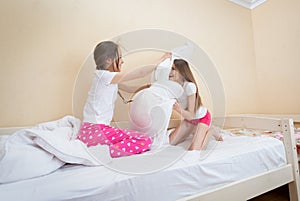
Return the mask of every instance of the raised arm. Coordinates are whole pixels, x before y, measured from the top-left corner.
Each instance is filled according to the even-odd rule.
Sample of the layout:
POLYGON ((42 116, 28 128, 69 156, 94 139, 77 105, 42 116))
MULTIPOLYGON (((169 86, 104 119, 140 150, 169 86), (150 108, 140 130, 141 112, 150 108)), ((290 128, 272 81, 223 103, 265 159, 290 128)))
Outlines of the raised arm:
POLYGON ((148 84, 136 86, 129 85, 121 82, 121 83, 118 84, 119 89, 121 89, 123 91, 130 93, 136 93, 141 90, 147 88, 148 88, 152 85, 150 84, 148 84))
POLYGON ((158 64, 165 60, 167 58, 171 58, 171 53, 166 53, 153 65, 143 66, 135 69, 128 72, 120 72, 115 75, 111 82, 113 84, 117 84, 123 82, 132 80, 144 77, 149 74, 156 68, 158 64))

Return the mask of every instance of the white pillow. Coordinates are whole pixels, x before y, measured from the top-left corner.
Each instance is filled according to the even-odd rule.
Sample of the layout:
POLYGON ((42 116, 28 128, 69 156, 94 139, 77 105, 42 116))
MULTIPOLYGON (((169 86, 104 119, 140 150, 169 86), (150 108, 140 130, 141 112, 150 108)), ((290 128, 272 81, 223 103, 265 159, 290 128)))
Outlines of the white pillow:
POLYGON ((160 63, 158 65, 155 71, 153 72, 151 80, 152 83, 159 81, 161 81, 168 80, 169 78, 170 71, 173 63, 175 59, 179 59, 181 58, 186 60, 190 60, 191 57, 193 52, 193 45, 187 42, 185 45, 175 48, 171 51, 172 53, 172 58, 168 58, 163 61, 160 63))
POLYGON ((165 59, 164 61, 159 64, 158 65, 154 72, 153 72, 151 80, 152 83, 159 81, 168 80, 169 78, 169 76, 172 64, 172 60, 169 58, 165 59))
POLYGON ((193 44, 192 44, 188 42, 186 42, 186 44, 182 46, 172 49, 172 56, 174 56, 173 60, 176 59, 175 57, 184 59, 188 61, 190 61, 191 60, 194 49, 194 48, 193 44))
POLYGON ((168 80, 164 81, 153 83, 150 88, 145 89, 139 92, 133 97, 133 101, 130 106, 129 111, 129 120, 131 129, 143 132, 148 134, 152 137, 153 141, 153 147, 159 147, 163 142, 166 135, 169 122, 172 112, 173 105, 175 101, 183 92, 183 88, 178 83, 168 80))
POLYGON ((0 183, 14 182, 19 180, 31 178, 47 174, 52 172, 56 170, 65 164, 65 163, 61 161, 51 154, 40 149, 39 147, 35 146, 33 141, 25 135, 25 130, 20 130, 22 131, 17 132, 11 136, 6 140, 4 150, 5 152, 3 157, 0 162, 0 183))
POLYGON ((166 59, 159 64, 156 69, 153 73, 151 79, 152 84, 150 88, 142 90, 136 94, 133 98, 134 101, 131 103, 129 111, 129 117, 130 125, 133 130, 137 130, 151 135, 154 141, 154 145, 157 146, 161 145, 164 137, 166 135, 169 122, 172 112, 173 105, 176 99, 180 97, 183 92, 183 88, 178 83, 169 80, 169 76, 172 65, 175 59, 184 58, 182 59, 187 59, 192 56, 193 48, 192 44, 186 43, 185 45, 176 48, 172 50, 172 58, 166 59))
POLYGON ((10 135, 5 135, 1 136, 0 134, 0 162, 3 157, 5 153, 5 143, 7 139, 9 136, 10 135))

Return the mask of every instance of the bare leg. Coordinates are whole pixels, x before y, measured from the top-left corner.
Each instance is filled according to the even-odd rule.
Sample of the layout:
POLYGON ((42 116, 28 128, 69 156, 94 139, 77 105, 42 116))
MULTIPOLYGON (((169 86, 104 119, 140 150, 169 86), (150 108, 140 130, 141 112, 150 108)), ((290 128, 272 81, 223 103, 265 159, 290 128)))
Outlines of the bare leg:
POLYGON ((192 125, 185 121, 182 121, 178 127, 171 133, 169 137, 169 141, 171 145, 176 145, 184 141, 192 132, 195 128, 196 127, 192 125))
POLYGON ((197 128, 193 137, 192 142, 189 148, 189 150, 200 150, 204 148, 208 142, 210 138, 212 133, 210 132, 208 132, 209 126, 205 124, 201 123, 200 122, 197 126, 197 128))

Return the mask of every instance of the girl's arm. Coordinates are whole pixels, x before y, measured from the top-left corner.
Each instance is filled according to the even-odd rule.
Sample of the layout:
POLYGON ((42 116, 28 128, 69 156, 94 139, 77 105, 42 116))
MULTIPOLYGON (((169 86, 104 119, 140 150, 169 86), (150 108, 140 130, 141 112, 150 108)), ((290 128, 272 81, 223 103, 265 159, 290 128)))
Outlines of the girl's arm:
POLYGON ((195 114, 194 110, 195 106, 195 99, 196 95, 195 94, 191 94, 193 95, 188 96, 188 108, 186 110, 182 109, 182 108, 177 101, 176 103, 175 103, 173 107, 173 109, 179 113, 184 119, 191 120, 194 118, 195 114))
POLYGON ((150 66, 146 66, 140 67, 131 71, 127 72, 122 72, 116 73, 116 74, 113 79, 112 78, 111 84, 118 84, 118 83, 132 80, 144 77, 152 72, 156 67, 155 65, 148 65, 150 66))
POLYGON ((119 89, 126 92, 131 93, 135 92, 138 87, 136 86, 134 86, 122 83, 119 83, 118 86, 119 89))
POLYGON ((141 90, 147 88, 148 88, 152 85, 151 84, 147 84, 140 86, 136 86, 128 85, 123 83, 119 83, 118 86, 118 88, 126 92, 131 93, 136 93, 141 90))
POLYGON ((160 63, 166 59, 171 57, 171 53, 165 53, 156 63, 155 65, 151 65, 140 67, 131 71, 122 73, 124 72, 117 73, 114 77, 111 82, 111 84, 117 84, 121 82, 128 81, 144 77, 152 72, 157 66, 160 63))

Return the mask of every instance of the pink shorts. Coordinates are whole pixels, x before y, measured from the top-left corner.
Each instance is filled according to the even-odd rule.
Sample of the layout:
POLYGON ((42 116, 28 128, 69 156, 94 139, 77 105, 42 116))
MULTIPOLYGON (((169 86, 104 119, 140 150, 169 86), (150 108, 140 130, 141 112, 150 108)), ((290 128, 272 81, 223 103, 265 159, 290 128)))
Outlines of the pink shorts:
POLYGON ((207 111, 206 115, 203 117, 198 119, 186 120, 184 120, 194 125, 198 125, 196 124, 201 123, 208 125, 209 127, 211 123, 211 115, 209 111, 207 111))
POLYGON ((85 143, 88 147, 95 146, 99 144, 104 145, 108 145, 110 150, 111 157, 116 157, 127 156, 142 153, 149 150, 152 143, 152 139, 148 135, 141 132, 112 127, 113 126, 101 124, 94 124, 86 122, 83 122, 80 129, 77 139, 78 139, 85 143))

